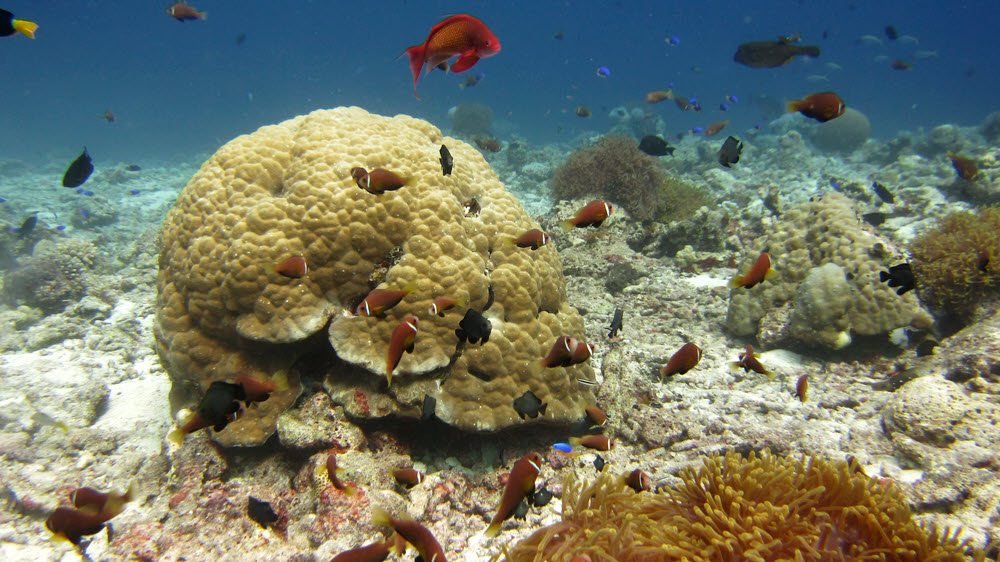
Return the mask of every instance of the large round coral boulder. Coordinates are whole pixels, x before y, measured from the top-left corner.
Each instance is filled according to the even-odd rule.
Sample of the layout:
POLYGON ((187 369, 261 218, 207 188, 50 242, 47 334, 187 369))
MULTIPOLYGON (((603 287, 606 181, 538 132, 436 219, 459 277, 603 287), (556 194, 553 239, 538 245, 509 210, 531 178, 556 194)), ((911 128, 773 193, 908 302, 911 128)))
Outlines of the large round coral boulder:
POLYGON ((299 395, 303 358, 323 357, 326 371, 316 372, 317 361, 309 361, 309 376, 324 380, 328 392, 354 415, 419 414, 429 395, 439 418, 464 429, 493 430, 522 422, 512 401, 529 390, 549 405, 541 420, 564 423, 580 418, 593 395, 577 378, 595 378, 589 364, 538 370, 538 363, 558 336, 565 334, 584 339, 583 318, 565 302, 565 286, 558 255, 551 245, 533 251, 506 243, 536 225, 475 148, 443 134, 431 124, 408 116, 382 117, 354 107, 318 111, 233 139, 210 158, 188 184, 164 223, 161 245, 156 332, 158 351, 174 382, 174 398, 191 405, 214 380, 232 381, 241 371, 266 379, 281 373, 292 387, 251 408, 247 415, 214 436, 222 444, 245 445, 261 443, 274 431, 276 419, 299 395), (427 312, 434 298, 442 296, 463 300, 493 324, 488 343, 461 341, 455 332, 466 310, 460 307, 440 317, 427 312), (388 386, 385 361, 392 331, 410 314, 421 318, 412 354, 404 354, 388 386), (350 172, 353 167, 384 168, 414 180, 399 190, 374 195, 358 187, 350 172), (374 288, 397 288, 416 285, 416 289, 382 317, 354 316, 354 306, 374 288), (274 266, 295 255, 304 257, 309 269, 305 277, 287 277, 276 272, 274 266), (443 143, 454 157, 454 172, 444 176, 438 156, 443 143))

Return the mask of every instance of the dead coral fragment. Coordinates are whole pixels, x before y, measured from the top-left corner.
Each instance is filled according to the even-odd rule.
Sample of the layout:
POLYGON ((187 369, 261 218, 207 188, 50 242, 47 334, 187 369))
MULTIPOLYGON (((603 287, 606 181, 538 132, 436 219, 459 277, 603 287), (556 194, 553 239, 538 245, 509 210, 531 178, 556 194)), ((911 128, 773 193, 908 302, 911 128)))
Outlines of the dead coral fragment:
POLYGON ((580 482, 572 473, 564 484, 563 521, 534 533, 505 554, 507 562, 565 561, 584 554, 594 562, 738 560, 965 560, 965 543, 946 530, 942 536, 935 528, 925 529, 913 520, 900 492, 852 471, 847 463, 811 458, 777 458, 766 451, 759 456, 753 453, 747 459, 734 452, 708 457, 701 469, 685 469, 678 475, 684 483, 664 493, 635 493, 615 474, 603 473, 591 482, 580 482))

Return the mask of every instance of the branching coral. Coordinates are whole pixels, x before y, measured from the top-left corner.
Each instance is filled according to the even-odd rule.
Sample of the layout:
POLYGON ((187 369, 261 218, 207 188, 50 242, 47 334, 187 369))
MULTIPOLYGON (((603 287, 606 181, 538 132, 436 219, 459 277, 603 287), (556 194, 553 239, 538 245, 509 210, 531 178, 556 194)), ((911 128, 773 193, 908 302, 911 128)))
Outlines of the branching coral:
POLYGON ((681 485, 664 493, 634 493, 618 477, 605 472, 590 482, 581 482, 572 473, 564 484, 563 521, 534 533, 507 553, 508 562, 556 562, 586 554, 593 562, 626 562, 736 560, 762 561, 771 560, 965 560, 966 541, 960 541, 955 533, 924 528, 914 521, 899 491, 853 471, 846 462, 833 462, 815 458, 781 458, 766 452, 744 458, 735 452, 708 457, 701 468, 681 471, 681 485))
POLYGON ((634 217, 642 220, 663 219, 662 213, 674 215, 674 210, 682 203, 696 198, 699 202, 694 209, 707 202, 707 198, 699 191, 678 180, 669 177, 658 167, 655 159, 639 150, 637 141, 626 137, 607 134, 597 144, 573 152, 563 164, 555 171, 552 182, 553 195, 558 201, 589 197, 600 197, 618 204, 634 217))
POLYGON ((963 325, 968 321, 979 302, 988 297, 1000 295, 1000 239, 996 234, 1000 228, 1000 207, 981 208, 977 213, 965 212, 955 212, 943 218, 937 228, 924 233, 912 242, 909 249, 912 256, 911 262, 921 300, 948 320, 963 325))

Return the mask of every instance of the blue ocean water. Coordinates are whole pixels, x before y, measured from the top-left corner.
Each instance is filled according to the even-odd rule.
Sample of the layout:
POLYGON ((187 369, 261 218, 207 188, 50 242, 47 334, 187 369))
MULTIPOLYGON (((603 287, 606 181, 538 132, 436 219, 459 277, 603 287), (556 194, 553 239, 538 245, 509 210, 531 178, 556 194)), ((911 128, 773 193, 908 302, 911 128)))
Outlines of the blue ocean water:
POLYGON ((448 108, 471 100, 491 105, 501 128, 534 142, 563 141, 584 130, 603 132, 612 124, 607 114, 615 106, 633 104, 663 115, 671 134, 727 118, 742 129, 774 119, 782 101, 830 89, 870 118, 876 138, 944 123, 974 125, 999 107, 1000 66, 995 30, 1000 4, 986 0, 963 2, 905 1, 637 2, 333 2, 292 0, 284 2, 197 0, 191 6, 209 13, 206 21, 177 22, 166 14, 169 3, 143 1, 33 2, 22 0, 0 6, 39 25, 35 41, 19 35, 0 39, 3 61, 0 156, 38 164, 74 157, 85 144, 99 166, 112 163, 169 161, 211 152, 234 136, 319 108, 354 104, 382 114, 408 113, 446 128, 448 108), (452 13, 469 13, 482 19, 499 37, 503 51, 472 68, 486 75, 476 87, 458 88, 466 76, 434 72, 419 79, 420 101, 414 97, 407 61, 397 58, 407 46, 422 43, 434 23, 452 13), (731 60, 739 42, 771 39, 800 32, 804 43, 822 48, 819 59, 800 58, 779 69, 752 69, 731 60), (679 95, 699 98, 705 112, 680 112, 673 103, 644 104, 644 93, 672 84, 679 95), (741 99, 723 114, 717 107, 729 94, 741 99), (590 119, 577 118, 572 110, 582 103, 594 113, 590 119), (911 62, 911 70, 893 70, 889 62, 898 58, 911 62), (891 42, 883 30, 892 24, 903 38, 891 42), (600 65, 611 69, 608 78, 596 75, 600 65), (117 118, 112 124, 102 119, 109 108, 117 118), (883 44, 858 39, 865 35, 877 37, 883 44), (666 40, 674 35, 680 42, 672 47, 666 40))

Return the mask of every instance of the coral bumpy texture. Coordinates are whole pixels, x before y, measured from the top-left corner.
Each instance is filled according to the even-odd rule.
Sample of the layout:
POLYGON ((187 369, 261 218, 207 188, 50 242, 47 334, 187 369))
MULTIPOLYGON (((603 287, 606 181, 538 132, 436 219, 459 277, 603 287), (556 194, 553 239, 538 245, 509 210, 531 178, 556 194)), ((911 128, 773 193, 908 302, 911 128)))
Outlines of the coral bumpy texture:
POLYGON ((726 324, 730 331, 741 336, 758 335, 762 319, 769 314, 781 314, 783 307, 792 306, 796 309, 784 327, 790 337, 801 342, 833 348, 850 344, 852 334, 868 336, 888 333, 903 326, 929 330, 934 319, 921 306, 914 292, 899 295, 879 279, 879 272, 906 260, 903 252, 862 224, 852 201, 839 193, 830 193, 789 210, 769 228, 766 235, 757 239, 738 270, 746 273, 762 251, 770 252, 776 275, 751 289, 739 288, 732 290, 726 324), (809 276, 812 269, 833 263, 843 271, 843 279, 831 283, 830 268, 809 276), (810 286, 806 283, 818 283, 824 286, 810 286))
POLYGON ((764 562, 774 560, 830 561, 846 560, 963 561, 966 542, 958 540, 957 534, 918 525, 897 488, 867 477, 843 461, 832 462, 817 458, 781 458, 765 452, 744 458, 735 452, 707 457, 702 468, 687 468, 679 474, 681 483, 663 493, 636 493, 625 485, 620 476, 605 472, 589 482, 578 481, 574 472, 564 484, 562 521, 540 530, 513 547, 505 558, 509 562, 565 562, 584 554, 593 562, 642 562, 740 560, 764 562))
POLYGON ((318 111, 236 138, 218 150, 190 181, 163 225, 158 282, 157 349, 174 383, 174 398, 192 406, 214 380, 232 381, 241 371, 265 379, 284 373, 290 385, 212 437, 224 445, 261 444, 275 429, 276 418, 293 404, 301 389, 298 360, 332 349, 340 359, 326 375, 327 389, 353 415, 415 414, 427 394, 437 399, 437 416, 451 425, 470 430, 494 430, 522 422, 511 402, 529 389, 549 405, 544 421, 567 422, 581 418, 585 405, 594 403, 593 393, 576 379, 595 379, 589 364, 549 369, 533 377, 531 363, 542 359, 560 334, 586 339, 581 315, 565 302, 565 284, 558 255, 552 244, 533 251, 503 243, 537 226, 475 148, 443 134, 431 124, 408 116, 382 117, 354 107, 318 111), (460 342, 454 331, 466 310, 451 311, 442 319, 427 312, 435 297, 464 298, 471 309, 482 310, 492 286, 496 302, 484 313, 494 326, 487 344, 460 342), (418 288, 382 318, 353 316, 353 308, 372 288, 401 288, 415 282, 418 288), (420 318, 413 354, 405 354, 386 387, 386 352, 393 329, 412 313, 420 318), (386 169, 416 181, 398 190, 375 195, 358 187, 349 173, 354 166, 386 169), (275 272, 273 266, 292 256, 304 256, 310 270, 304 278, 287 278, 275 272), (455 161, 453 174, 443 176, 438 151, 445 143, 455 161), (475 199, 482 211, 468 214, 463 204, 475 199))

